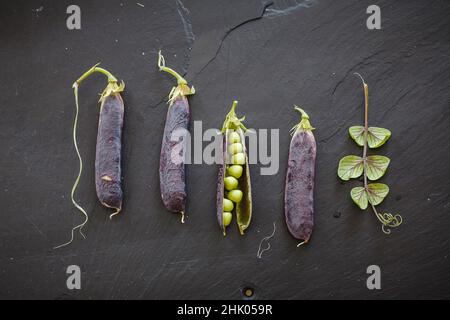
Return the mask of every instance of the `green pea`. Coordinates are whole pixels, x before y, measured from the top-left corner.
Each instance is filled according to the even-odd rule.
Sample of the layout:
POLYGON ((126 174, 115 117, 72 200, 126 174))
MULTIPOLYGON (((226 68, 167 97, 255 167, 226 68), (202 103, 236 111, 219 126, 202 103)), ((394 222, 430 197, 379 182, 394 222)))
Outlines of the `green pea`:
POLYGON ((229 176, 224 179, 224 182, 226 190, 232 190, 236 189, 238 185, 238 181, 235 177, 229 176))
POLYGON ((233 155, 231 161, 232 159, 232 164, 237 165, 244 165, 245 163, 245 157, 244 153, 238 153, 233 155))
POLYGON ((238 179, 242 176, 243 171, 243 167, 240 165, 233 165, 229 167, 228 166, 227 172, 229 175, 234 177, 238 179))
POLYGON ((232 154, 242 153, 243 149, 243 147, 241 143, 239 141, 238 143, 234 143, 229 146, 228 149, 229 153, 232 154))
POLYGON ((233 210, 234 206, 233 202, 231 200, 224 198, 223 201, 223 210, 229 212, 231 212, 233 210))
POLYGON ((232 200, 233 202, 237 203, 241 202, 242 198, 243 198, 243 194, 241 190, 239 190, 235 189, 237 190, 233 190, 229 192, 228 193, 228 199, 232 200))
POLYGON ((238 133, 233 131, 233 132, 230 133, 228 137, 228 142, 231 144, 236 143, 241 141, 240 137, 238 133))
POLYGON ((223 212, 223 224, 225 227, 229 225, 231 223, 232 219, 232 214, 229 212, 223 212))

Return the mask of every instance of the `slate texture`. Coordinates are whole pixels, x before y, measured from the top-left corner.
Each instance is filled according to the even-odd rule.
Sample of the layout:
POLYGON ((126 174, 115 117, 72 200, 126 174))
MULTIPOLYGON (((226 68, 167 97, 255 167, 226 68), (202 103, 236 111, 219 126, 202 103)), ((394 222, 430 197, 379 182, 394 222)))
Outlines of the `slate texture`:
POLYGON ((449 165, 450 9, 449 1, 387 1, 275 0, 273 4, 259 1, 149 1, 77 1, 81 9, 81 30, 66 29, 66 8, 72 1, 8 1, 0 12, 1 67, 0 166, 0 298, 25 299, 241 299, 243 286, 252 286, 258 299, 349 299, 450 298, 450 169, 449 165), (274 176, 260 176, 260 165, 251 165, 255 215, 246 235, 242 237, 233 225, 224 239, 216 222, 215 208, 216 165, 190 165, 187 172, 188 202, 186 225, 180 224, 178 216, 165 211, 159 198, 158 161, 167 105, 163 102, 175 81, 156 69, 157 50, 162 49, 168 65, 183 72, 198 92, 191 99, 192 122, 201 120, 203 129, 220 127, 233 99, 239 99, 238 114, 245 114, 249 128, 280 129, 279 172, 274 176), (122 214, 112 221, 107 218, 111 212, 97 202, 94 186, 94 160, 98 113, 98 94, 106 84, 103 76, 94 76, 80 86, 79 144, 85 167, 76 198, 90 214, 85 241, 78 235, 72 245, 55 251, 51 248, 68 240, 71 227, 83 220, 71 203, 69 193, 79 168, 70 133, 75 111, 71 85, 83 72, 98 61, 126 83, 124 98, 126 107, 123 142, 123 175, 124 203, 122 214), (392 189, 379 209, 402 214, 405 223, 386 237, 372 211, 361 212, 349 198, 350 189, 361 182, 340 183, 335 171, 341 156, 362 152, 348 137, 347 127, 363 123, 363 100, 361 82, 352 73, 361 72, 370 88, 370 125, 391 128, 392 138, 377 153, 391 157, 392 162, 383 181, 392 189), (303 106, 310 116, 317 142, 316 225, 310 244, 297 248, 284 223, 283 208, 284 183, 290 130, 300 119, 292 104, 303 106), (79 264, 82 272, 82 290, 69 291, 66 287, 66 267, 79 264), (381 7, 382 30, 366 29, 366 8, 373 3, 381 7), (381 290, 366 289, 366 267, 375 264, 382 268, 381 290), (255 258, 261 239, 272 232, 274 222, 277 228, 269 250, 259 259, 255 258))

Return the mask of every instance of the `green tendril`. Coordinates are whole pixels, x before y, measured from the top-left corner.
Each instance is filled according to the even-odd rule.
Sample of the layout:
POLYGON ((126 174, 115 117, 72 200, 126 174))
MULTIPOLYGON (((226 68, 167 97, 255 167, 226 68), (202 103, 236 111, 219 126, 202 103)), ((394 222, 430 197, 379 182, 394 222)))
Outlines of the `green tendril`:
POLYGON ((398 227, 402 224, 403 220, 401 215, 397 214, 393 215, 390 213, 383 213, 381 214, 377 212, 375 208, 373 208, 375 212, 375 214, 378 219, 382 224, 382 230, 384 233, 389 235, 392 231, 388 228, 394 228, 398 227))
POLYGON ((78 229, 83 238, 86 238, 84 234, 82 233, 82 229, 88 221, 89 219, 87 212, 77 203, 74 197, 77 187, 78 186, 83 169, 83 164, 80 152, 78 147, 77 140, 77 126, 79 110, 78 95, 78 85, 76 81, 73 86, 74 91, 76 111, 75 116, 73 127, 73 141, 76 153, 78 157, 79 163, 79 171, 71 190, 71 200, 75 207, 85 216, 85 221, 71 229, 71 239, 67 242, 61 245, 54 247, 56 249, 63 247, 72 243, 74 239, 74 232, 78 229))

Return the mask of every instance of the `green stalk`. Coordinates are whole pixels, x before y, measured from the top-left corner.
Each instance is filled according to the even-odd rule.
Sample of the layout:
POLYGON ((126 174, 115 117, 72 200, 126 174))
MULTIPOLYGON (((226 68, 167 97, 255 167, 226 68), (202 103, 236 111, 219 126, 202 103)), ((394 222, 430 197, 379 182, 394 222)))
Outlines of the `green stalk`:
POLYGON ((185 79, 178 73, 165 65, 165 59, 160 50, 158 54, 158 64, 159 70, 169 73, 177 79, 177 86, 172 88, 170 92, 168 102, 171 106, 177 98, 181 96, 181 97, 195 94, 195 90, 194 87, 189 88, 185 79))
POLYGON ((248 130, 247 129, 241 122, 245 120, 245 116, 241 117, 243 118, 238 118, 235 111, 236 107, 237 107, 238 101, 234 100, 231 108, 225 119, 221 132, 225 133, 227 129, 230 129, 235 130, 239 128, 241 128, 244 132, 248 130))
POLYGON ((87 71, 77 80, 76 81, 73 86, 77 86, 88 77, 92 74, 96 72, 102 73, 103 74, 108 78, 108 82, 118 82, 117 78, 115 78, 109 71, 97 66, 101 63, 98 63, 95 65, 87 71))
MULTIPOLYGON (((364 122, 364 132, 363 155, 363 168, 364 188, 366 193, 368 194, 368 180, 366 172, 367 170, 367 162, 368 140, 368 125, 369 99, 368 86, 365 82, 362 76, 358 73, 353 73, 356 75, 362 80, 364 92, 365 109, 364 122)), ((387 234, 392 233, 388 227, 398 227, 402 222, 402 218, 399 214, 393 215, 389 213, 380 214, 372 203, 370 204, 377 218, 382 224, 382 231, 387 234)))
POLYGON ((297 130, 302 129, 306 131, 306 130, 310 130, 310 131, 314 130, 314 128, 310 123, 308 114, 301 108, 295 105, 294 106, 295 110, 297 110, 301 115, 301 121, 291 129, 291 132, 292 134, 296 132, 297 130))
POLYGON ((165 60, 160 50, 158 53, 158 66, 160 71, 163 71, 168 73, 175 77, 177 80, 178 85, 183 85, 181 84, 187 85, 187 81, 178 73, 172 69, 168 67, 165 66, 165 60))

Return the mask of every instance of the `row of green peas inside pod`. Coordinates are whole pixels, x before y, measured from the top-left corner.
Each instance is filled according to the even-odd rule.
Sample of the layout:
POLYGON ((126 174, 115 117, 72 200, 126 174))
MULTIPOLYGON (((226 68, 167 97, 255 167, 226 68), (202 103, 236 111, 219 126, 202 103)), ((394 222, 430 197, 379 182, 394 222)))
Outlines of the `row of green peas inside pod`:
POLYGON ((243 197, 243 192, 239 188, 239 180, 243 173, 243 166, 245 163, 245 156, 240 136, 237 132, 232 131, 228 133, 227 140, 227 150, 228 154, 231 158, 231 164, 227 165, 226 176, 224 180, 224 184, 226 192, 223 201, 223 223, 225 227, 231 223, 232 219, 232 212, 236 203, 240 203, 243 197))

